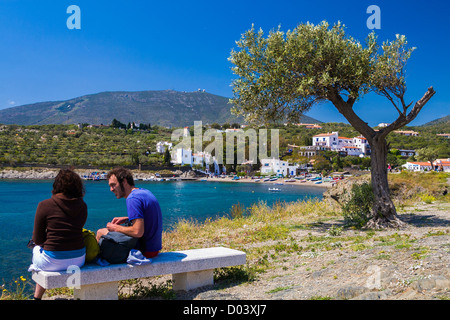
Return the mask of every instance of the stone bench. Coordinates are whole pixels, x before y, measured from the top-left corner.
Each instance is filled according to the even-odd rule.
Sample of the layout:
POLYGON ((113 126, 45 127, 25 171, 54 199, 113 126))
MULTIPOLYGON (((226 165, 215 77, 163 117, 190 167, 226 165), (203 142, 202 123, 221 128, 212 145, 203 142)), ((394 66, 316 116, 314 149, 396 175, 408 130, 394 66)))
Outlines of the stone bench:
POLYGON ((123 280, 156 276, 161 275, 172 274, 173 290, 188 290, 214 284, 213 273, 215 268, 235 266, 245 264, 247 255, 242 251, 221 247, 197 249, 183 251, 163 252, 153 259, 151 263, 146 265, 114 264, 103 267, 95 264, 87 264, 74 273, 69 271, 53 272, 41 271, 32 273, 32 279, 46 289, 51 289, 65 287, 74 287, 74 298, 82 300, 118 300, 118 281, 123 280))

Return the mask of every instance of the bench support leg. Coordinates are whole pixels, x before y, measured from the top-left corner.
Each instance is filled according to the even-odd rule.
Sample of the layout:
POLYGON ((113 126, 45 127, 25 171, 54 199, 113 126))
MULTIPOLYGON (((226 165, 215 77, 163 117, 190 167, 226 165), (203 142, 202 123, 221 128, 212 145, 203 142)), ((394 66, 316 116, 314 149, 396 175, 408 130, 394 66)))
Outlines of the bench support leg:
POLYGON ((83 285, 78 289, 74 288, 74 298, 82 300, 118 300, 118 281, 111 282, 102 283, 87 285, 83 285))
POLYGON ((182 290, 186 291, 200 287, 214 284, 214 278, 213 273, 214 269, 209 269, 211 270, 207 270, 192 272, 172 274, 173 288, 174 291, 178 291, 182 290))

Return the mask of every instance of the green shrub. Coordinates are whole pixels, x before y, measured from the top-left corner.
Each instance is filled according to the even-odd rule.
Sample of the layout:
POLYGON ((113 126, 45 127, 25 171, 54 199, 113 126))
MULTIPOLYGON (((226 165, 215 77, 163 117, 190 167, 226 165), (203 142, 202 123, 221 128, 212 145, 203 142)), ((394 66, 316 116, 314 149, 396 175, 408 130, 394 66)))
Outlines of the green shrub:
POLYGON ((343 217, 347 220, 353 225, 360 228, 366 224, 370 218, 371 211, 374 201, 374 196, 371 184, 366 182, 361 184, 355 184, 352 186, 350 199, 343 207, 343 217))
POLYGON ((420 196, 420 197, 423 202, 427 204, 430 204, 436 200, 436 198, 434 196, 425 194, 423 195, 420 196))

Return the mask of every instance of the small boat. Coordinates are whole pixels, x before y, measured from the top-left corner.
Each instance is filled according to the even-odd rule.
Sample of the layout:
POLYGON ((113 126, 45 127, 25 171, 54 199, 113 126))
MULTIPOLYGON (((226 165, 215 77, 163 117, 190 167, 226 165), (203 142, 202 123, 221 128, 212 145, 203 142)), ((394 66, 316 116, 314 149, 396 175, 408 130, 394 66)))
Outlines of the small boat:
POLYGON ((270 180, 270 178, 266 178, 262 181, 266 182, 270 180))
POLYGON ((288 179, 283 181, 287 182, 294 182, 297 180, 293 179, 288 179))
POLYGON ((269 179, 269 181, 275 181, 279 179, 277 178, 273 178, 269 179))
POLYGON ((321 184, 323 182, 321 181, 318 181, 314 182, 314 184, 321 184))
POLYGON ((277 188, 270 188, 267 190, 272 191, 281 191, 281 189, 277 188))
POLYGON ((260 179, 254 179, 254 182, 260 182, 262 180, 260 179))

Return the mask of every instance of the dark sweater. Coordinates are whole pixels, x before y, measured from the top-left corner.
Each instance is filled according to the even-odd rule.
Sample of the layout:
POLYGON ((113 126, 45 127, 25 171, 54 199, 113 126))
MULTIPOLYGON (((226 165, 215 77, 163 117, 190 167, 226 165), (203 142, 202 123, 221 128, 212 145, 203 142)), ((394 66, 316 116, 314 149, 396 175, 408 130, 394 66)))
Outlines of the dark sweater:
POLYGON ((36 211, 33 234, 32 238, 34 242, 45 250, 52 251, 66 251, 82 249, 84 245, 82 234, 82 230, 87 218, 87 206, 82 198, 68 198, 62 194, 57 194, 39 203, 36 211))

